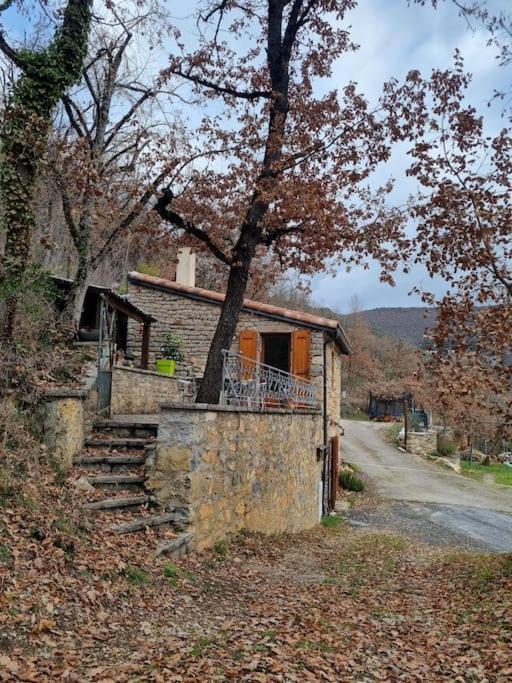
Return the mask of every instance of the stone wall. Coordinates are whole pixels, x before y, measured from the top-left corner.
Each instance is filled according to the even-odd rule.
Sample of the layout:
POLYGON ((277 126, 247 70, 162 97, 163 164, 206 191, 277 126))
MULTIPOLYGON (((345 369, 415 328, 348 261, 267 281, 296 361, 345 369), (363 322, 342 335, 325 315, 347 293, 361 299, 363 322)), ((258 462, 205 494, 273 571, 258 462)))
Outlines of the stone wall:
MULTIPOLYGON (((203 374, 208 352, 217 324, 221 307, 217 304, 176 295, 172 292, 145 287, 129 282, 128 291, 129 299, 144 311, 154 316, 157 320, 151 327, 150 352, 150 363, 154 364, 165 335, 170 331, 176 332, 183 338, 184 344, 183 351, 186 358, 186 365, 195 377, 203 374)), ((262 333, 290 333, 304 327, 248 312, 242 311, 234 345, 238 351, 238 337, 241 330, 250 329, 262 333)), ((320 389, 323 369, 323 332, 319 330, 311 330, 311 379, 320 389)), ((138 324, 129 322, 128 345, 137 357, 140 356, 142 333, 138 324)))
POLYGON ((84 397, 77 392, 73 393, 55 392, 48 396, 46 401, 43 428, 44 442, 47 447, 51 461, 66 471, 73 466, 73 460, 82 450, 85 435, 84 402, 84 397))
POLYGON ((326 351, 326 364, 327 398, 328 430, 328 436, 331 437, 339 435, 341 430, 341 407, 342 385, 342 359, 335 342, 332 341, 327 344, 326 351))
POLYGON ((433 454, 437 448, 437 432, 433 431, 429 431, 425 432, 408 432, 407 437, 407 450, 412 453, 425 457, 433 454))
POLYGON ((82 388, 75 389, 69 388, 58 388, 48 391, 41 409, 40 417, 42 426, 42 439, 48 449, 49 456, 53 463, 66 470, 72 467, 74 457, 80 454, 84 441, 92 431, 92 427, 96 414, 97 405, 96 364, 92 364, 86 369, 84 382, 82 388))
POLYGON ((163 401, 175 401, 179 399, 178 380, 174 377, 167 376, 150 371, 120 366, 114 366, 112 374, 111 407, 111 415, 130 414, 148 414, 160 412, 159 403, 163 401))
POLYGON ((162 406, 156 451, 147 483, 158 501, 165 509, 176 511, 189 522, 197 551, 212 546, 217 540, 242 529, 267 533, 294 532, 313 527, 320 519, 320 486, 323 460, 317 460, 317 448, 322 442, 322 418, 320 413, 287 413, 281 410, 268 412, 193 404, 189 407, 171 404, 162 406))

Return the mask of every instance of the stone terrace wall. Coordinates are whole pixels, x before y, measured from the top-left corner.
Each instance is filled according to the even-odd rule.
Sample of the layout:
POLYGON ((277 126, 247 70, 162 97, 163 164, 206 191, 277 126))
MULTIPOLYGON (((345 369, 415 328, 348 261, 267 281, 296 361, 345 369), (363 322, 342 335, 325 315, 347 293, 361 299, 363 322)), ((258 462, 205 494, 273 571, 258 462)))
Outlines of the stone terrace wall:
POLYGON ((155 372, 120 366, 115 366, 112 373, 111 415, 130 414, 145 414, 158 413, 160 409, 159 404, 163 401, 173 401, 178 400, 178 380, 174 377, 162 375, 155 372))
POLYGON ((155 458, 147 483, 162 506, 169 510, 175 510, 188 519, 197 551, 212 546, 218 539, 242 529, 267 533, 295 532, 313 527, 320 519, 319 494, 323 460, 317 460, 317 447, 322 443, 322 419, 319 413, 287 413, 283 411, 263 412, 194 404, 186 408, 175 404, 162 407, 155 458))
MULTIPOLYGON (((185 340, 183 350, 187 363, 191 364, 195 375, 199 377, 203 374, 208 352, 217 324, 220 312, 220 305, 176 295, 172 292, 143 287, 130 282, 128 294, 130 300, 146 312, 154 316, 158 320, 151 326, 150 353, 150 363, 154 363, 166 333, 173 330, 185 340)), ((304 327, 242 311, 237 331, 237 341, 240 330, 249 329, 262 333, 288 333, 304 327)), ((320 391, 323 369, 323 331, 311 330, 311 379, 320 391)), ((128 347, 140 357, 142 336, 139 323, 129 322, 128 347)))
POLYGON ((436 451, 437 447, 437 432, 433 431, 429 431, 427 432, 408 432, 407 437, 407 450, 412 453, 425 457, 430 455, 436 451))

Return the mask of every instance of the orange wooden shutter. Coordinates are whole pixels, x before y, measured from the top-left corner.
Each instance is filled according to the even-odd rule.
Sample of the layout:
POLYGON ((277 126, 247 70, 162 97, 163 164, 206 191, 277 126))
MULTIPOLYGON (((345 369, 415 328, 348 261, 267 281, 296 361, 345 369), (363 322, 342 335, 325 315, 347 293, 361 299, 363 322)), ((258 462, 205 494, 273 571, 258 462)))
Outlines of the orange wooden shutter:
POLYGON ((252 330, 241 330, 239 338, 239 353, 244 356, 253 360, 257 360, 257 332, 252 330))
POLYGON ((311 344, 310 339, 310 332, 307 330, 299 330, 292 333, 292 374, 293 374, 305 380, 309 380, 310 376, 310 348, 311 344))
MULTIPOLYGON (((252 330, 241 330, 239 337, 239 354, 254 361, 257 361, 258 336, 256 331, 252 330)), ((244 367, 242 371, 242 379, 250 379, 254 372, 254 368, 252 368, 250 363, 248 363, 248 367, 244 367)))

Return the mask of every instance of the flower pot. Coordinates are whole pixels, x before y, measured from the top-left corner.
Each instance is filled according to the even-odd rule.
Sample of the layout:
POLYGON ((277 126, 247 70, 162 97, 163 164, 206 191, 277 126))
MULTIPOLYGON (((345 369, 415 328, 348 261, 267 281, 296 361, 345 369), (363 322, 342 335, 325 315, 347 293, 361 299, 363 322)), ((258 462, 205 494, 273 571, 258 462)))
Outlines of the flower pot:
POLYGON ((175 372, 176 364, 176 360, 164 359, 159 359, 156 361, 157 371, 160 374, 164 374, 169 376, 173 376, 175 372))

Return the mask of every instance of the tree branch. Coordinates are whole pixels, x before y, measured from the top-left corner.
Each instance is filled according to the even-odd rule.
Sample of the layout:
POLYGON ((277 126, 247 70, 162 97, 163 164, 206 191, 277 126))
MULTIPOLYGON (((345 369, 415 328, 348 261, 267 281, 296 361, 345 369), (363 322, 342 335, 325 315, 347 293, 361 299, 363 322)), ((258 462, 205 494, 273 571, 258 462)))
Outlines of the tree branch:
POLYGON ((282 237, 289 234, 298 233, 304 233, 304 224, 302 221, 300 224, 286 227, 277 228, 263 235, 263 242, 266 246, 270 246, 274 242, 278 241, 282 237))
POLYGON ((158 186, 164 179, 167 175, 169 169, 164 169, 154 180, 131 211, 125 217, 111 232, 100 249, 91 259, 91 269, 95 268, 112 246, 117 237, 135 221, 141 214, 155 193, 158 186))
POLYGON ((185 219, 176 212, 168 207, 174 199, 174 195, 170 189, 166 189, 159 198, 153 208, 160 216, 165 221, 193 236, 204 243, 217 258, 227 265, 231 265, 232 261, 218 246, 209 235, 189 221, 185 219))
POLYGON ((224 94, 238 98, 252 101, 261 98, 271 98, 271 92, 266 90, 242 91, 236 89, 228 86, 223 86, 219 84, 192 74, 183 72, 181 69, 171 69, 168 71, 174 75, 179 76, 190 82, 210 89, 220 94, 224 94))
POLYGON ((4 37, 4 33, 0 31, 0 49, 5 55, 9 59, 20 68, 24 69, 26 65, 24 61, 21 58, 17 51, 14 50, 7 42, 4 37))
POLYGON ((70 123, 80 139, 86 137, 90 140, 89 132, 86 125, 86 122, 81 112, 76 104, 71 99, 68 95, 63 95, 62 100, 63 104, 70 123))
POLYGON ((104 148, 106 149, 121 129, 125 123, 129 121, 133 115, 146 100, 156 95, 152 89, 148 89, 132 106, 113 127, 110 132, 104 144, 104 148))

